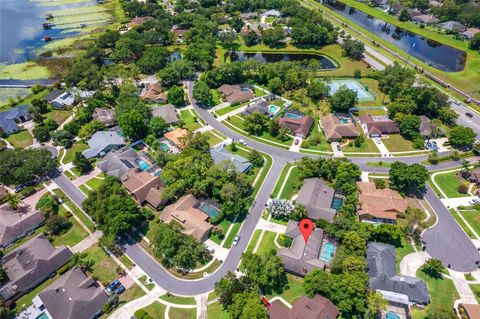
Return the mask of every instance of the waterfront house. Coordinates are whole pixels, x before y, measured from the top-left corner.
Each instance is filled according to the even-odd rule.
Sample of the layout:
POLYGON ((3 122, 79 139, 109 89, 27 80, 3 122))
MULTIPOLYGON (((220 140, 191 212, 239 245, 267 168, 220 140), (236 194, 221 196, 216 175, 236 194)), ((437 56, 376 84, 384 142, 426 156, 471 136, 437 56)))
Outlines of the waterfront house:
POLYGON ((22 129, 18 125, 18 123, 23 123, 32 119, 31 115, 28 111, 28 105, 25 104, 17 107, 11 108, 7 110, 0 113, 0 127, 4 133, 8 135, 16 133, 22 129))

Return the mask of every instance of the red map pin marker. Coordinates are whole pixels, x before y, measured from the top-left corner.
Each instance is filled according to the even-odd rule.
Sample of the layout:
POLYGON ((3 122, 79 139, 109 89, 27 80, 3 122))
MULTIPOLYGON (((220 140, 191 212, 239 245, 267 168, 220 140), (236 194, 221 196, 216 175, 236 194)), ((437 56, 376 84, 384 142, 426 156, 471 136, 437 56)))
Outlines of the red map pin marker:
POLYGON ((300 231, 304 238, 305 242, 307 242, 310 235, 314 229, 314 224, 311 220, 306 218, 300 221, 299 226, 300 231))

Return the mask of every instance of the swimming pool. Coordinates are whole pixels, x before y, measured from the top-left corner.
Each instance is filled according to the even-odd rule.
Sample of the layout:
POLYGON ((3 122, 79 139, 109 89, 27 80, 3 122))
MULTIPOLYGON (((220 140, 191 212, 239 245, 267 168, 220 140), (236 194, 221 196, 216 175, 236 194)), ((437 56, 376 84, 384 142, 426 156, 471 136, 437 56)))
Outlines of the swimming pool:
POLYGON ((280 107, 275 105, 270 105, 269 104, 268 109, 271 114, 275 114, 279 111, 280 107))
POLYGON ((170 150, 170 146, 168 144, 164 143, 159 143, 159 145, 162 151, 168 152, 170 150))
POLYGON ((143 160, 141 159, 140 159, 136 161, 138 162, 137 163, 142 171, 145 171, 147 170, 152 166, 143 160))
POLYGON ((375 100, 375 99, 374 95, 365 89, 357 80, 349 79, 346 79, 342 80, 335 80, 328 83, 328 84, 330 91, 330 95, 332 95, 336 93, 342 86, 346 86, 347 88, 356 92, 359 101, 371 101, 375 100))
POLYGON ((343 199, 339 197, 333 197, 332 203, 331 204, 331 208, 338 210, 343 204, 343 199))
POLYGON ((287 113, 286 112, 285 117, 288 117, 294 119, 300 119, 303 117, 300 115, 291 113, 287 113))
POLYGON ((386 313, 385 319, 400 319, 400 317, 395 313, 391 311, 387 312, 389 313, 386 313))
POLYGON ((320 260, 321 260, 327 263, 330 263, 334 255, 336 249, 334 244, 329 242, 324 242, 324 243, 322 246, 320 256, 320 260))
POLYGON ((214 218, 221 212, 217 208, 210 205, 206 203, 200 206, 200 210, 204 211, 210 218, 214 218))
POLYGON ((41 314, 37 317, 35 318, 38 319, 47 319, 49 318, 47 314, 45 312, 41 312, 43 313, 41 314))

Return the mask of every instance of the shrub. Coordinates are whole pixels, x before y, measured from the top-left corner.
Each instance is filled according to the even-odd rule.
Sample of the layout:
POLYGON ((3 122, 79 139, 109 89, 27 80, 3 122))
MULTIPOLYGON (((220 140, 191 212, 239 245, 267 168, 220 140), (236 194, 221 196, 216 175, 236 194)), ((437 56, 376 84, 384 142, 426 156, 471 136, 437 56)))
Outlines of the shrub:
POLYGON ((480 203, 477 203, 473 206, 475 210, 480 211, 480 203))
POLYGON ((385 189, 386 187, 386 183, 384 179, 374 179, 374 183, 377 189, 385 189))
POLYGON ((291 246, 293 240, 291 240, 293 239, 282 234, 279 237, 278 242, 281 246, 286 247, 288 247, 287 248, 291 246))
POLYGON ((362 74, 361 70, 357 69, 354 71, 354 77, 357 78, 361 78, 362 74))
POLYGON ((216 216, 212 218, 210 218, 210 223, 214 225, 217 225, 218 224, 223 220, 225 216, 224 216, 223 212, 221 212, 216 216))
POLYGON ((64 217, 68 219, 69 218, 73 216, 72 212, 68 211, 65 211, 63 215, 64 217))
POLYGON ((458 186, 458 192, 462 194, 466 194, 468 191, 468 185, 466 185, 465 183, 458 186))
POLYGON ((57 270, 57 273, 61 275, 63 274, 72 268, 72 263, 68 262, 68 263, 61 267, 57 270))
POLYGON ((20 195, 24 198, 29 196, 35 193, 36 191, 34 186, 28 186, 24 188, 20 193, 20 195))

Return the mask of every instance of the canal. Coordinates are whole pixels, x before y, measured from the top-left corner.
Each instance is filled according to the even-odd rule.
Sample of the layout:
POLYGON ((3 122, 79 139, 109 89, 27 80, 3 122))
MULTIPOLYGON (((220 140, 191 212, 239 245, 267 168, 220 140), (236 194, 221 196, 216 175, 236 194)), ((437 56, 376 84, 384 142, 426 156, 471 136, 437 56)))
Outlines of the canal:
POLYGON ((252 52, 236 51, 230 54, 231 61, 236 61, 255 60, 262 63, 284 62, 291 61, 296 61, 315 60, 319 62, 319 69, 333 69, 337 68, 336 63, 327 57, 320 54, 310 53, 290 53, 258 52, 252 52))
POLYGON ((457 72, 464 70, 466 56, 465 52, 426 38, 393 25, 365 13, 335 0, 323 0, 321 3, 364 28, 408 53, 429 65, 446 72, 457 72))

